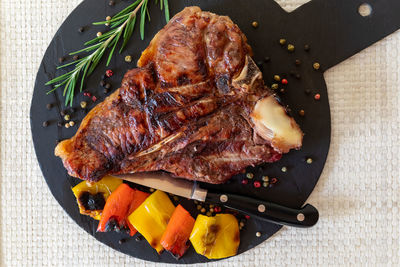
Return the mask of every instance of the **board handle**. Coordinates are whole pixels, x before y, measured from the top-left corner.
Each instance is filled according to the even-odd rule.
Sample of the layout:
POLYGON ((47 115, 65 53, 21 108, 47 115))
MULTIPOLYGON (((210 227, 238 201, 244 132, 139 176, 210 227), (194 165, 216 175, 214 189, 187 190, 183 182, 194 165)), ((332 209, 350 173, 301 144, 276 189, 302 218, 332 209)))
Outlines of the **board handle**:
POLYGON ((311 45, 311 52, 323 65, 327 69, 341 62, 397 30, 400 28, 400 0, 312 0, 290 13, 295 19, 290 20, 296 24, 287 27, 295 27, 301 34, 301 40, 317 40, 319 42, 311 45), (371 14, 363 17, 359 12, 359 7, 364 4, 370 5, 371 10, 371 14))
POLYGON ((208 193, 205 201, 219 205, 221 205, 248 215, 253 218, 277 224, 303 228, 310 227, 316 224, 319 218, 318 210, 313 205, 307 204, 299 209, 295 209, 279 205, 279 204, 268 202, 261 200, 233 194, 209 192, 208 193))

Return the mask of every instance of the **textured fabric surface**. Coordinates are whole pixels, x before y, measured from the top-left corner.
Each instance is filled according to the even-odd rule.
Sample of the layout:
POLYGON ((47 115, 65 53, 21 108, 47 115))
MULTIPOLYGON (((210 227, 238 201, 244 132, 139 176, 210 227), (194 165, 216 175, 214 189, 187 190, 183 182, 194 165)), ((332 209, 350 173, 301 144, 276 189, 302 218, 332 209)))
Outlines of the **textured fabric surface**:
MULTIPOLYGON (((326 72, 325 76, 328 87, 332 117, 332 141, 328 160, 320 181, 309 199, 320 211, 320 221, 314 228, 306 229, 285 228, 258 247, 240 256, 210 264, 214 266, 272 266, 295 265, 325 266, 332 265, 400 265, 400 215, 399 211, 400 197, 400 134, 400 33, 399 31, 326 72)), ((149 266, 154 264, 132 258, 108 248, 87 234, 72 221, 53 198, 42 176, 33 150, 29 122, 29 110, 35 75, 45 50, 57 28, 80 0, 30 0, 0 0, 1 24, 0 58, 1 138, 1 218, 1 248, 0 252, 2 266, 149 266)), ((305 2, 304 0, 279 0, 280 4, 290 10, 305 2)))

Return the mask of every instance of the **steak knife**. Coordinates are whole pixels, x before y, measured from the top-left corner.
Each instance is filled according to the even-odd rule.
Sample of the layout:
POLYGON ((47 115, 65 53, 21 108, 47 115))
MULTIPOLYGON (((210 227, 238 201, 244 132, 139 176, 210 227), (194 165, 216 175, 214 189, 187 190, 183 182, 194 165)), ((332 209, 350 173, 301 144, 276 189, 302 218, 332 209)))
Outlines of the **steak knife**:
POLYGON ((174 194, 186 198, 214 204, 226 207, 248 215, 254 218, 280 225, 299 227, 311 227, 317 223, 319 216, 318 210, 310 204, 305 205, 299 209, 295 209, 287 207, 274 203, 234 194, 212 192, 200 187, 198 183, 174 177, 166 173, 158 172, 146 172, 144 173, 118 175, 117 177, 130 182, 174 194))

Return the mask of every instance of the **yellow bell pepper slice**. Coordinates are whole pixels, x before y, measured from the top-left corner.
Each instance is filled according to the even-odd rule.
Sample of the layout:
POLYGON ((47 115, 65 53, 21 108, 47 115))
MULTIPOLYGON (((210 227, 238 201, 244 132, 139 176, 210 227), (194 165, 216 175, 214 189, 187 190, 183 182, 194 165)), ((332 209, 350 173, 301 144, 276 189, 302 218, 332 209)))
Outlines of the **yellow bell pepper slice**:
POLYGON ((209 259, 217 259, 224 258, 236 255, 240 240, 239 226, 236 217, 230 214, 217 214, 216 216, 210 217, 202 215, 198 215, 193 229, 189 239, 197 253, 203 255, 209 259))
POLYGON ((150 245, 159 253, 163 252, 163 247, 160 243, 163 234, 167 227, 169 221, 175 209, 175 207, 172 203, 167 194, 161 191, 157 190, 152 194, 130 215, 128 217, 129 222, 137 229, 139 233, 143 235, 150 245))
POLYGON ((72 188, 72 190, 77 200, 79 208, 81 214, 90 216, 97 220, 100 220, 102 212, 102 208, 100 209, 89 209, 85 208, 85 203, 81 203, 80 199, 81 199, 82 194, 87 192, 93 196, 99 193, 103 195, 105 202, 110 195, 123 181, 118 178, 110 176, 106 176, 97 182, 92 183, 84 181, 72 188))

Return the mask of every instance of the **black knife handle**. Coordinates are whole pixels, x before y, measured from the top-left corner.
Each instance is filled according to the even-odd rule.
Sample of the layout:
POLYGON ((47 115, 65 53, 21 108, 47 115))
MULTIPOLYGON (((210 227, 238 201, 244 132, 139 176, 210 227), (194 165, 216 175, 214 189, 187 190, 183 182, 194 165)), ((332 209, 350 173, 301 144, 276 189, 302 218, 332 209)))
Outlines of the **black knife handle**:
POLYGON ((298 227, 311 227, 317 223, 319 216, 318 210, 314 206, 307 204, 300 209, 293 209, 273 203, 242 196, 231 194, 219 194, 211 192, 208 192, 205 201, 219 205, 221 205, 248 215, 251 217, 277 224, 298 227))

